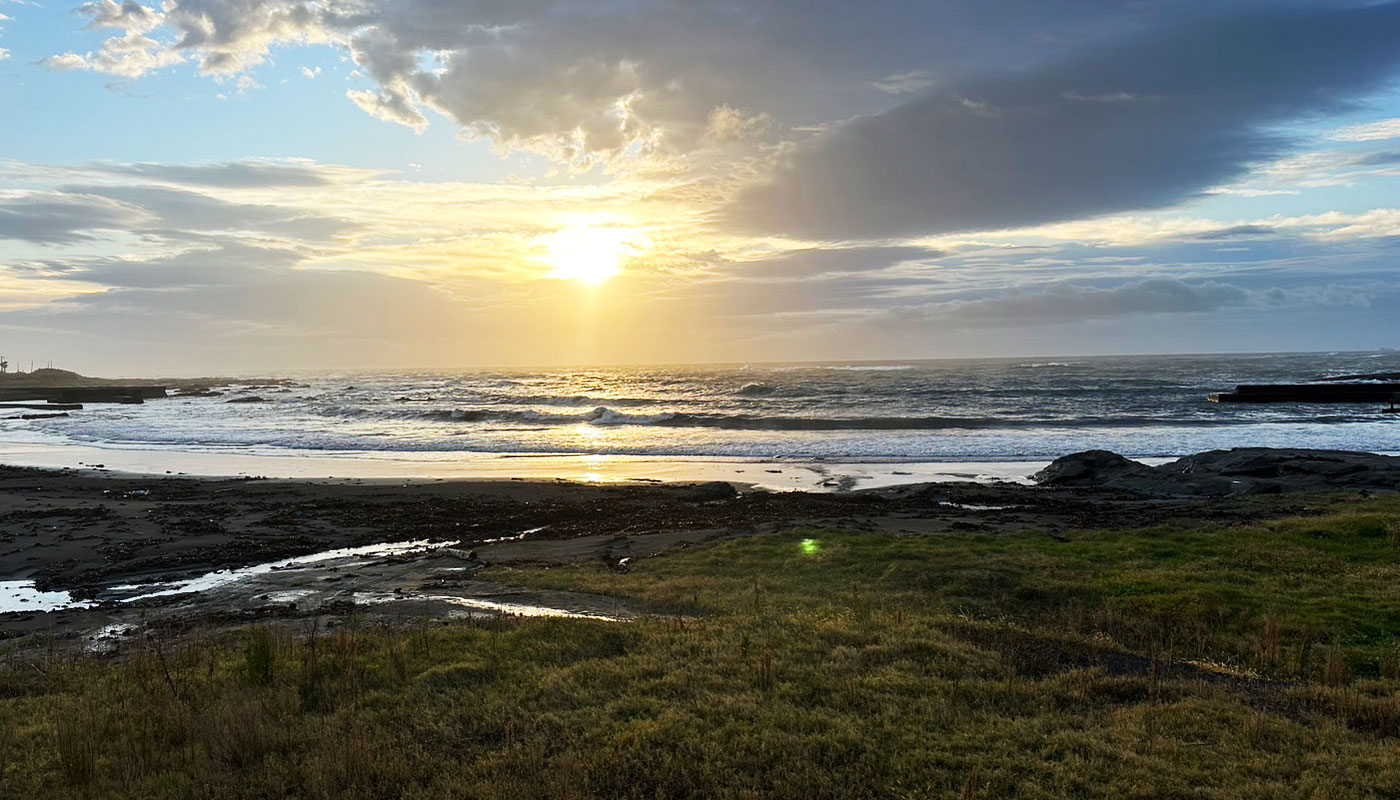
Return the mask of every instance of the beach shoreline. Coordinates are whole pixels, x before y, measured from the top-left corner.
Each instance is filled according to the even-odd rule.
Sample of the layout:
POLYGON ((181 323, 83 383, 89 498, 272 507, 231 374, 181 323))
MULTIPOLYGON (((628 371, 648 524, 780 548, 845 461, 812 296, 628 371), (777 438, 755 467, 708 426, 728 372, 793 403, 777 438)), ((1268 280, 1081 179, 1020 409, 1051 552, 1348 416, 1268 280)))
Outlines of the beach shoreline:
POLYGON ((976 533, 995 535, 1032 531, 1058 541, 1081 530, 1155 525, 1247 522, 1271 515, 1314 513, 1305 500, 1244 491, 1204 497, 1160 474, 1148 493, 1111 485, 1115 475, 1136 481, 1145 465, 1107 462, 1104 481, 1055 486, 970 478, 977 474, 944 464, 941 479, 844 491, 773 491, 740 481, 574 481, 561 478, 338 477, 334 478, 202 477, 119 473, 90 463, 83 470, 0 466, 0 639, 57 634, 79 643, 107 630, 184 630, 238 625, 264 619, 373 620, 387 624, 493 613, 623 619, 648 610, 610 607, 606 598, 531 593, 494 582, 491 567, 599 562, 624 573, 634 561, 718 541, 791 531, 856 530, 899 537, 976 533))
MULTIPOLYGON (((1051 460, 837 460, 789 458, 731 458, 707 456, 648 456, 601 454, 571 454, 427 452, 379 452, 273 451, 251 447, 218 451, 167 448, 0 442, 0 464, 15 467, 59 470, 64 469, 129 476, 175 476, 212 479, 247 477, 278 479, 417 481, 454 480, 562 480, 594 484, 623 484, 728 481, 773 491, 849 491, 918 483, 975 481, 1029 482, 1029 476, 1048 465, 1051 460)), ((1143 463, 1165 463, 1170 458, 1147 458, 1143 463)))

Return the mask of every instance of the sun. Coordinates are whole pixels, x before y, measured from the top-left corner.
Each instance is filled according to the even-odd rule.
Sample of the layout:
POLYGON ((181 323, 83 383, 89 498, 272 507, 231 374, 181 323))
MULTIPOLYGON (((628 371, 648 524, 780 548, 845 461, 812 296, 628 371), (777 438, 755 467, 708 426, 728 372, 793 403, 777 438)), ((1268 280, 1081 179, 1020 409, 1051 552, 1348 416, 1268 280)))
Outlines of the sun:
POLYGON ((631 231, 620 227, 576 224, 564 227, 547 238, 548 262, 553 268, 547 277, 564 280, 574 280, 589 285, 598 285, 620 273, 622 262, 635 248, 631 241, 631 231))

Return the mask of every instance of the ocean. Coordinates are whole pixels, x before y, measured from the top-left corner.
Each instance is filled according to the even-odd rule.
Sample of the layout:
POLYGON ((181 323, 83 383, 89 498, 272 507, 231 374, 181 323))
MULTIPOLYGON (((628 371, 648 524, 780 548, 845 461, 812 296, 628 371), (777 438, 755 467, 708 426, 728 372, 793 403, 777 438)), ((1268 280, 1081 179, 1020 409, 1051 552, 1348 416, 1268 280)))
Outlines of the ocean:
POLYGON ((290 375, 296 386, 237 386, 215 397, 176 397, 134 405, 92 405, 66 419, 0 421, 0 448, 18 452, 26 446, 97 448, 115 452, 133 451, 363 459, 447 465, 482 456, 641 457, 650 460, 760 460, 850 464, 937 462, 1044 462, 1074 451, 1101 447, 1138 458, 1169 458, 1209 449, 1245 446, 1282 446, 1400 452, 1400 417, 1382 414, 1378 405, 1243 405, 1210 403, 1206 394, 1249 382, 1299 382, 1339 374, 1400 370, 1400 352, 1204 355, 538 369, 311 373, 290 375), (228 402, 254 394, 264 402, 228 402))

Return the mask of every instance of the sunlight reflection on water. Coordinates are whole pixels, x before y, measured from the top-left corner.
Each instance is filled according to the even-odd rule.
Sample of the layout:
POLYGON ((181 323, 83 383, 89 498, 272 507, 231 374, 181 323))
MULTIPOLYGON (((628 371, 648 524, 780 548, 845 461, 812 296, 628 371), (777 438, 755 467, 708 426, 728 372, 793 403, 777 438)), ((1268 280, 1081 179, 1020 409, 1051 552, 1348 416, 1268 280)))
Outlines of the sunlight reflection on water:
POLYGON ((44 612, 65 609, 88 608, 94 606, 92 602, 74 599, 67 591, 41 591, 36 589, 33 581, 2 581, 0 585, 0 613, 31 612, 44 612))

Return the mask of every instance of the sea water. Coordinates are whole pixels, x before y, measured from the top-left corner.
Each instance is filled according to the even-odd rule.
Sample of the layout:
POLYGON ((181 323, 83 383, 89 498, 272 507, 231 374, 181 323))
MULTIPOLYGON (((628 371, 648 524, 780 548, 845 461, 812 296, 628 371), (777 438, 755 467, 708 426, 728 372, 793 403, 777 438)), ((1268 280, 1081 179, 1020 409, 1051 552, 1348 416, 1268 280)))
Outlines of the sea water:
POLYGON ((1046 461, 1078 449, 1103 448, 1134 457, 1167 458, 1215 448, 1272 445, 1400 452, 1400 417, 1381 413, 1381 405, 1211 404, 1206 395, 1244 383, 1308 381, 1335 374, 1400 371, 1400 352, 1122 357, 435 371, 344 372, 291 374, 296 386, 238 386, 212 397, 175 397, 134 405, 90 405, 66 419, 0 420, 0 461, 6 444, 82 445, 103 448, 312 457, 357 454, 439 463, 476 455, 788 460, 825 463, 1046 461), (263 402, 228 402, 254 394, 263 402))

